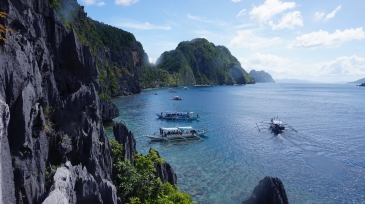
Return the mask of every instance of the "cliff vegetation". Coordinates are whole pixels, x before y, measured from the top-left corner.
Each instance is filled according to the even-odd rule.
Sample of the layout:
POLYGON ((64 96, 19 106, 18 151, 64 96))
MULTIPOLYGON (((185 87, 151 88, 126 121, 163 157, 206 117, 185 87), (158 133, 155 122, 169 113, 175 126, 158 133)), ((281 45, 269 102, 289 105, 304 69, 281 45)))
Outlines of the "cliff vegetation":
POLYGON ((239 62, 230 52, 225 46, 216 46, 205 39, 201 38, 198 38, 193 40, 181 42, 175 50, 164 52, 159 58, 156 63, 157 67, 168 71, 173 77, 175 85, 191 85, 200 84, 198 85, 207 84, 214 85, 231 84, 229 85, 238 84, 242 84, 255 83, 251 77, 241 66, 239 62))

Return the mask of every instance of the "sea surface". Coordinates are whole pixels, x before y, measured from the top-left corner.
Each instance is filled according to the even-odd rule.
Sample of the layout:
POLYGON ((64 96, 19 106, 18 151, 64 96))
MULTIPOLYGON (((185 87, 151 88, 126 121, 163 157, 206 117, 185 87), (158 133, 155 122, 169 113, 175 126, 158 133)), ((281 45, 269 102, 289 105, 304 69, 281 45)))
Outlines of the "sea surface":
MULTIPOLYGON (((120 97, 113 100, 120 110, 120 115, 115 121, 123 120, 136 139, 138 153, 146 154, 151 147, 158 150, 160 154, 173 168, 177 174, 180 189, 192 195, 195 203, 241 203, 250 196, 255 186, 266 176, 278 177, 282 180, 290 203, 365 203, 365 88, 346 84, 254 84, 256 85, 233 86, 189 87, 188 91, 179 86, 176 93, 172 93, 166 88, 147 90, 139 94, 125 97, 120 97), (208 128, 209 132, 201 138, 205 141, 186 144, 170 144, 166 142, 151 142, 144 135, 155 133, 161 127, 172 127, 192 125, 196 130, 208 128), (198 121, 168 121, 157 119, 156 112, 175 111, 192 111, 200 115, 198 121), (280 135, 275 135, 267 129, 267 123, 276 116, 298 132, 288 129, 280 135), (181 101, 170 100, 175 95, 182 97, 181 101)), ((112 127, 105 128, 109 136, 113 138, 112 127)))

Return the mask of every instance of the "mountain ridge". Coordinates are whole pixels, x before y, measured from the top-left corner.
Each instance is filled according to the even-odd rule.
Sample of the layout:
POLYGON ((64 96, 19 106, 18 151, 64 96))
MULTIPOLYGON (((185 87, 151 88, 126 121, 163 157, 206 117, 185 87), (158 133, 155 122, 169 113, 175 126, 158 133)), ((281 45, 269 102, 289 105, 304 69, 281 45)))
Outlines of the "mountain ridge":
POLYGON ((259 71, 253 70, 252 69, 249 73, 255 81, 257 83, 275 83, 275 82, 271 75, 263 70, 259 71))
POLYGON ((175 81, 176 85, 196 85, 207 84, 214 85, 231 84, 229 85, 238 84, 245 84, 254 83, 254 81, 251 77, 241 66, 238 60, 230 52, 225 46, 215 46, 214 44, 203 38, 197 38, 190 41, 183 41, 179 43, 175 50, 165 51, 156 61, 156 65, 157 67, 172 73, 175 77, 175 81))

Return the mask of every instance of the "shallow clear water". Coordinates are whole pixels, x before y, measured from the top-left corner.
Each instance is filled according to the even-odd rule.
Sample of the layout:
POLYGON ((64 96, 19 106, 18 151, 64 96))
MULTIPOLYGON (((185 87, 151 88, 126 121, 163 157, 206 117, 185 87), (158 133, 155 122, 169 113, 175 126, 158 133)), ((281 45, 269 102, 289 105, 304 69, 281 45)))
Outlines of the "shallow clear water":
MULTIPOLYGON (((278 177, 283 181, 290 203, 365 203, 365 102, 365 88, 352 85, 315 84, 258 84, 242 86, 190 87, 189 90, 177 89, 177 93, 171 93, 164 89, 148 90, 136 95, 117 98, 113 101, 120 109, 121 114, 115 121, 124 120, 137 141, 137 150, 145 155, 151 147, 157 149, 162 157, 171 164, 177 174, 180 188, 192 195, 195 203, 240 203, 251 195, 253 189, 264 176, 278 177), (186 145, 170 145, 165 142, 150 143, 144 135, 157 132, 159 127, 171 127, 178 125, 190 125, 197 129, 210 128, 203 141, 186 145), (273 116, 278 116, 285 122, 295 128, 299 132, 287 131, 277 136, 265 130, 258 131, 255 123, 268 122, 273 116), (159 120, 155 114, 166 110, 177 111, 193 111, 199 114, 200 120, 191 122, 181 121, 175 122, 159 120), (176 94, 184 99, 180 101, 169 100, 176 94)), ((105 129, 112 138, 112 127, 105 129)))

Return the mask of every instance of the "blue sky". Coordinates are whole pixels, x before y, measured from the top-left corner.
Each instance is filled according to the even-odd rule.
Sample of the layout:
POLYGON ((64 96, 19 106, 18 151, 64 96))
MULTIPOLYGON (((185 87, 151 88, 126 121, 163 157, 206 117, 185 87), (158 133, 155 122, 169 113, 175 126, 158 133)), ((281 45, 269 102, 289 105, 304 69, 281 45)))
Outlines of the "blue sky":
POLYGON ((137 40, 141 42, 152 63, 164 52, 175 49, 180 41, 189 41, 195 38, 203 37, 216 45, 225 45, 241 63, 242 67, 248 72, 253 69, 268 71, 275 79, 292 78, 326 82, 353 81, 365 77, 365 0, 350 0, 346 1, 334 0, 301 0, 293 1, 271 0, 183 0, 78 0, 79 4, 85 6, 85 10, 92 19, 114 26, 133 33, 137 40))

